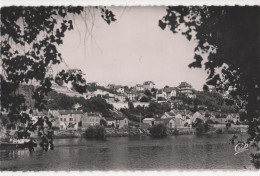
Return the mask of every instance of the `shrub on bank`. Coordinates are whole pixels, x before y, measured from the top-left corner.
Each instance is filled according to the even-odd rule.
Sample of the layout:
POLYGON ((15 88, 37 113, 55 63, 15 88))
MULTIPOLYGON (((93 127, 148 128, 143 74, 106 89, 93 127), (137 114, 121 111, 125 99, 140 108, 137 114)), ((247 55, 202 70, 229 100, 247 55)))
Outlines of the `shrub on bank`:
POLYGON ((223 130, 221 129, 217 129, 216 132, 218 134, 222 134, 223 132, 223 130))
POLYGON ((172 134, 175 136, 179 135, 179 131, 176 129, 175 128, 172 134))
POLYGON ((89 126, 85 132, 85 136, 88 138, 99 139, 105 139, 106 135, 106 131, 104 127, 99 125, 94 125, 96 126, 89 126))
POLYGON ((166 137, 167 135, 167 129, 165 125, 163 124, 157 124, 155 125, 150 128, 149 127, 149 131, 152 137, 159 138, 166 137))

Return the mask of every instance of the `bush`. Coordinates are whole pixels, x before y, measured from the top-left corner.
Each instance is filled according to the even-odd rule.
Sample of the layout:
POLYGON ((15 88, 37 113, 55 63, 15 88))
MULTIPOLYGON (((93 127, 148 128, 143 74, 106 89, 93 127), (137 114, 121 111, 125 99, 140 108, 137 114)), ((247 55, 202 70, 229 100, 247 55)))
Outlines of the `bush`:
POLYGON ((106 135, 106 131, 104 127, 99 125, 94 125, 96 126, 89 126, 87 130, 85 132, 85 136, 88 138, 103 139, 105 139, 106 135))
POLYGON ((165 125, 163 124, 157 124, 155 125, 150 128, 149 129, 150 133, 152 137, 159 138, 166 137, 167 135, 167 129, 165 125))
POLYGON ((176 129, 175 128, 172 134, 175 136, 179 135, 179 131, 176 129))
POLYGON ((217 129, 216 132, 218 134, 222 134, 223 132, 223 130, 221 129, 217 129))
POLYGON ((149 102, 150 100, 148 97, 144 96, 140 99, 140 102, 149 102))
POLYGON ((209 127, 208 123, 197 123, 196 127, 196 131, 198 134, 207 133, 210 129, 210 125, 209 127))

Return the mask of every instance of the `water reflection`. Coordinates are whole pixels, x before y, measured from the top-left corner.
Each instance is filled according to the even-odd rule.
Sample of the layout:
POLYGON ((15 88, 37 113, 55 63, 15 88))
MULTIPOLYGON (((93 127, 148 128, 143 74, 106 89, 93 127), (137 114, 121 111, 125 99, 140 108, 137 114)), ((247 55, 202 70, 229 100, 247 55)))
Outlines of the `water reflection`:
POLYGON ((149 137, 134 137, 128 138, 122 137, 108 138, 107 141, 91 140, 87 140, 83 138, 63 139, 55 139, 55 150, 46 152, 38 148, 31 154, 26 150, 10 150, 0 151, 1 170, 32 170, 36 171, 45 170, 127 170, 148 170, 197 169, 243 169, 243 166, 249 165, 250 160, 249 153, 242 153, 234 157, 234 146, 227 143, 232 135, 214 135, 212 136, 173 136, 162 139, 153 139, 149 137))
POLYGON ((22 158, 27 156, 30 155, 30 152, 29 152, 25 150, 3 150, 1 151, 0 149, 0 161, 9 160, 14 160, 18 158, 22 158))

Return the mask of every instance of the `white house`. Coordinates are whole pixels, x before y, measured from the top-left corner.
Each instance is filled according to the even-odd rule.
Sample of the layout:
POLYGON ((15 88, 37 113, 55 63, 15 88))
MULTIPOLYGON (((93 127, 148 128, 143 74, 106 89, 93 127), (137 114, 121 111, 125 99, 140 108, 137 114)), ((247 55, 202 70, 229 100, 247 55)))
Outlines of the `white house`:
POLYGON ((199 112, 196 112, 196 114, 195 112, 191 118, 191 122, 196 122, 194 121, 198 118, 202 120, 204 120, 205 119, 203 115, 199 112))
POLYGON ((174 118, 175 117, 175 113, 170 111, 171 112, 165 112, 161 118, 162 119, 167 119, 174 118))
POLYGON ((144 89, 152 90, 150 89, 154 88, 155 85, 154 82, 150 81, 145 81, 143 84, 144 89))
POLYGON ((144 86, 140 84, 136 84, 135 88, 136 90, 136 91, 140 92, 145 90, 144 86))
POLYGON ((82 119, 82 129, 87 129, 89 126, 100 125, 100 121, 102 118, 102 116, 98 113, 84 113, 82 119))
POLYGON ((115 127, 121 129, 119 128, 123 128, 127 126, 128 126, 128 122, 129 122, 127 118, 123 115, 123 113, 116 111, 111 111, 112 115, 113 115, 114 123, 115 127))
POLYGON ((114 121, 115 127, 120 128, 118 129, 123 128, 128 126, 128 122, 129 122, 127 118, 125 117, 116 117, 114 121))
POLYGON ((124 87, 120 87, 116 89, 116 93, 117 92, 121 94, 123 94, 125 91, 124 87))
POLYGON ((53 114, 54 117, 58 117, 59 119, 59 126, 60 130, 78 130, 79 128, 79 123, 82 119, 83 112, 80 110, 51 110, 53 111, 49 111, 53 114))
POLYGON ((178 93, 178 88, 174 87, 166 87, 162 89, 159 89, 156 93, 156 99, 157 101, 159 97, 161 97, 167 100, 168 100, 172 97, 177 97, 178 93))
POLYGON ((124 102, 126 101, 126 96, 123 94, 115 94, 115 101, 118 100, 118 101, 123 103, 124 102))
POLYGON ((134 91, 127 91, 126 94, 128 99, 132 101, 136 99, 137 97, 137 93, 134 91))
POLYGON ((177 97, 177 95, 178 89, 174 87, 170 87, 168 88, 164 88, 163 90, 165 93, 166 97, 164 98, 169 99, 172 97, 177 97))
POLYGON ((151 126, 155 125, 154 124, 155 119, 153 118, 145 118, 144 120, 143 118, 143 123, 149 124, 151 126))
POLYGON ((183 121, 183 116, 181 114, 177 114, 175 117, 175 128, 183 128, 185 123, 184 119, 183 121))

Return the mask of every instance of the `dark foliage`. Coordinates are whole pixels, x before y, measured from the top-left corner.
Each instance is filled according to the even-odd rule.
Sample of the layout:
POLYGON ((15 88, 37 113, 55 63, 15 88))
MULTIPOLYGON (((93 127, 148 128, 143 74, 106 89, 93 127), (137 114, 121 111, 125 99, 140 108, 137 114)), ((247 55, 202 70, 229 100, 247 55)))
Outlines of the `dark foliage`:
MULTIPOLYGON (((35 123, 38 125, 32 125, 29 115, 24 112, 30 108, 27 106, 25 95, 19 93, 18 89, 21 84, 33 84, 38 83, 38 85, 32 92, 31 97, 34 101, 34 108, 40 111, 46 108, 46 96, 51 90, 51 79, 46 75, 48 68, 55 64, 59 64, 62 60, 62 55, 57 51, 57 46, 63 44, 63 39, 65 35, 66 31, 73 30, 73 21, 68 17, 80 14, 84 11, 84 7, 61 7, 63 6, 55 7, 48 6, 44 7, 24 7, 13 6, 1 8, 1 57, 3 72, 1 76, 1 111, 6 111, 10 120, 14 123, 23 123, 25 127, 17 133, 27 136, 29 130, 36 130, 38 126, 38 131, 40 136, 46 136, 50 142, 51 149, 53 146, 52 132, 46 134, 42 124, 46 123, 50 131, 51 129, 51 122, 47 117, 41 118, 35 123)), ((61 84, 64 81, 72 81, 75 90, 81 93, 85 91, 86 88, 81 84, 85 82, 81 74, 78 74, 67 77, 65 72, 62 72, 59 76, 63 78, 55 81, 61 84)), ((101 13, 101 17, 109 24, 113 21, 115 21, 114 14, 104 7, 97 7, 101 13)))
POLYGON ((105 139, 106 137, 106 131, 104 127, 100 125, 97 125, 93 126, 89 126, 87 130, 85 131, 85 135, 87 138, 96 139, 105 139))
POLYGON ((163 114, 165 112, 169 112, 171 109, 171 107, 169 103, 161 103, 151 102, 148 107, 144 107, 138 106, 136 108, 134 107, 132 102, 129 102, 128 105, 129 105, 129 109, 127 108, 121 108, 120 111, 125 115, 129 118, 127 119, 133 120, 137 122, 141 121, 140 120, 140 114, 142 115, 142 119, 146 118, 147 117, 151 117, 163 114))
POLYGON ((165 125, 161 124, 157 124, 149 128, 149 131, 152 137, 158 138, 162 138, 167 136, 167 129, 165 125))
MULTIPOLYGON (((260 61, 259 57, 260 53, 259 47, 260 39, 259 31, 260 19, 260 7, 256 6, 248 6, 244 7, 240 6, 225 6, 221 7, 211 6, 204 6, 200 7, 196 6, 189 7, 179 6, 177 7, 168 7, 166 11, 167 13, 159 22, 159 26, 163 29, 165 29, 167 25, 173 33, 181 33, 189 40, 195 39, 199 42, 194 51, 194 57, 195 61, 188 66, 202 68, 202 60, 208 75, 208 79, 207 84, 215 86, 219 90, 226 90, 231 89, 231 96, 241 108, 246 108, 246 118, 251 122, 257 119, 259 122, 260 110, 260 61), (203 60, 203 53, 208 53, 209 55, 206 60, 203 60), (221 73, 217 72, 216 69, 220 69, 221 73), (183 24, 186 28, 181 27, 183 24)), ((252 123, 249 123, 250 139, 251 140, 258 138, 258 127, 252 123)), ((253 157, 253 161, 259 164, 253 157)))
POLYGON ((104 127, 107 127, 107 122, 103 119, 100 120, 100 125, 104 127))
POLYGON ((107 103, 103 98, 99 97, 93 97, 89 99, 85 99, 82 97, 72 97, 62 94, 60 94, 54 91, 51 91, 47 97, 48 102, 47 104, 47 108, 50 109, 73 109, 74 105, 78 103, 79 104, 82 106, 79 109, 83 110, 83 112, 99 112, 103 114, 104 115, 110 115, 110 110, 113 109, 113 105, 107 103))

